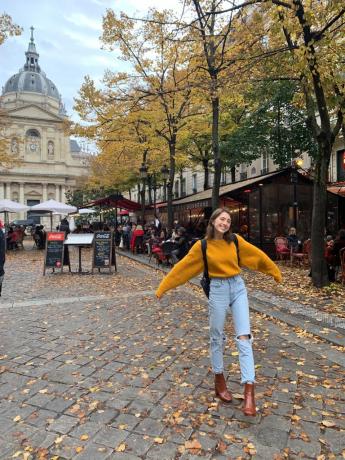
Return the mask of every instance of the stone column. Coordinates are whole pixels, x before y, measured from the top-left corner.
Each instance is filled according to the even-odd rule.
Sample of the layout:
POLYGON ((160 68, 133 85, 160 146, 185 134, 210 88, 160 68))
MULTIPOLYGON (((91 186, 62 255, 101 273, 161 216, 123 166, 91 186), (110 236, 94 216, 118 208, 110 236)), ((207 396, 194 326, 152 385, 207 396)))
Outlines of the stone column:
POLYGON ((5 198, 12 200, 11 199, 11 183, 9 182, 7 183, 6 184, 6 194, 5 198))
MULTIPOLYGON (((25 203, 24 192, 24 183, 20 183, 19 186, 19 203, 22 204, 27 204, 25 203)), ((20 214, 20 218, 23 219, 24 219, 24 212, 23 210, 20 214)))
POLYGON ((4 199, 5 198, 5 194, 4 183, 2 182, 0 182, 0 199, 4 199))
POLYGON ((48 197, 47 192, 47 184, 43 184, 43 197, 42 201, 47 201, 48 197))
POLYGON ((61 202, 66 203, 66 199, 65 195, 66 189, 65 185, 61 185, 61 202))

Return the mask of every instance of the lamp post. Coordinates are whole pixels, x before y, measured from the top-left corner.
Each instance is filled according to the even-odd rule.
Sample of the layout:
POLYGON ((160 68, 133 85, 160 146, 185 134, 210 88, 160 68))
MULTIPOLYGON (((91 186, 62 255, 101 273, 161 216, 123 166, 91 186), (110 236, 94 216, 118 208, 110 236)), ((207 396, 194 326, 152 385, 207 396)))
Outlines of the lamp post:
POLYGON ((141 167, 139 169, 140 178, 141 178, 143 183, 142 188, 141 194, 142 196, 142 222, 144 225, 145 209, 145 195, 146 181, 148 174, 148 169, 145 163, 142 163, 141 167))
POLYGON ((297 228, 298 220, 298 203, 297 194, 298 174, 297 169, 302 166, 303 162, 303 160, 299 157, 301 153, 300 149, 296 149, 294 153, 295 153, 295 157, 292 162, 292 166, 293 170, 291 172, 291 182, 293 185, 293 215, 294 227, 297 228))
POLYGON ((163 201, 166 201, 167 199, 167 179, 168 181, 170 171, 169 171, 168 167, 164 164, 162 168, 161 167, 161 172, 163 180, 164 186, 164 192, 163 201))

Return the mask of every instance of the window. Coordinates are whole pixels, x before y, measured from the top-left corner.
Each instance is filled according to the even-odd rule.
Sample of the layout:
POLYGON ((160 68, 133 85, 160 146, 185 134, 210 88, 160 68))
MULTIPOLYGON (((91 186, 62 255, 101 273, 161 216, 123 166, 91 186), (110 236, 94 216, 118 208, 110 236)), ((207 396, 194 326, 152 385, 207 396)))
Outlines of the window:
POLYGON ((35 129, 29 129, 26 133, 26 149, 27 153, 31 153, 31 154, 40 152, 40 133, 35 129))
POLYGON ((197 193, 197 174, 193 174, 192 177, 192 193, 197 193))
POLYGON ((222 168, 221 179, 221 184, 224 185, 226 184, 227 175, 226 168, 224 168, 223 170, 222 168))
POLYGON ((36 137, 40 138, 40 133, 35 129, 29 129, 26 133, 26 137, 36 137))
POLYGON ((186 178, 182 178, 181 183, 181 194, 182 198, 184 196, 186 196, 186 178))
POLYGON ((337 180, 340 181, 344 181, 345 179, 345 150, 339 150, 337 153, 337 180))
POLYGON ((261 162, 262 165, 261 174, 265 174, 269 172, 269 157, 268 153, 265 153, 262 155, 261 162))
POLYGON ((240 166, 240 180, 244 180, 247 179, 247 168, 246 164, 242 163, 240 166))
POLYGON ((256 168, 254 167, 252 167, 251 172, 251 176, 255 176, 256 174, 256 168))
POLYGON ((175 180, 174 196, 174 198, 178 198, 179 196, 179 181, 177 180, 176 182, 175 180))

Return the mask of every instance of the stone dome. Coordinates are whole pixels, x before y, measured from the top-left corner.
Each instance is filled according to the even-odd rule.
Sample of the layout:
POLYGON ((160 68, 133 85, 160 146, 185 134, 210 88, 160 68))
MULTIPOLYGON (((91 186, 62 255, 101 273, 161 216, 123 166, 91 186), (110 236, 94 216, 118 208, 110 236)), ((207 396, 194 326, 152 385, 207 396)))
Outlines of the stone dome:
POLYGON ((37 53, 33 36, 33 27, 31 27, 31 37, 28 50, 25 54, 26 56, 26 62, 23 68, 17 73, 9 78, 4 87, 2 93, 3 95, 14 92, 28 92, 39 93, 53 98, 59 101, 62 99, 55 85, 51 80, 47 78, 45 74, 41 69, 38 63, 39 54, 37 53))
POLYGON ((58 91, 54 83, 42 72, 29 71, 21 70, 16 74, 11 77, 6 83, 4 87, 3 94, 4 95, 11 92, 29 92, 40 93, 49 96, 58 100, 60 100, 60 96, 58 91))

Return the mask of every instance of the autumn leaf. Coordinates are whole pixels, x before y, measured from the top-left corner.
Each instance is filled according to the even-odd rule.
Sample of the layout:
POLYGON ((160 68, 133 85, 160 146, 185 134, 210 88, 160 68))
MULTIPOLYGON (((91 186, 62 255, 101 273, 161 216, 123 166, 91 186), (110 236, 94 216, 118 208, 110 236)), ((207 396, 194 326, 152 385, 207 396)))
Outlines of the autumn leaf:
POLYGON ((13 419, 14 422, 19 422, 21 420, 21 416, 17 415, 19 416, 17 416, 14 418, 13 419))
POLYGON ((158 444, 162 444, 164 441, 164 439, 160 437, 155 437, 154 440, 154 442, 158 444))
POLYGON ((225 452, 227 448, 227 444, 223 441, 220 440, 217 445, 217 449, 220 453, 224 453, 225 452))
POLYGON ((89 435, 85 434, 84 434, 80 436, 80 440, 85 441, 89 439, 89 435))
POLYGON ((336 423, 328 420, 324 420, 320 423, 323 423, 321 424, 327 427, 332 427, 336 426, 336 423))
POLYGON ((200 443, 197 439, 194 439, 190 441, 186 441, 184 445, 186 449, 192 450, 190 449, 195 449, 197 450, 202 448, 201 444, 200 443))
POLYGON ((59 444, 62 443, 65 437, 65 435, 64 435, 57 437, 54 442, 55 444, 59 444))
POLYGON ((118 452, 124 452, 126 449, 126 445, 125 443, 121 443, 115 450, 118 452))

